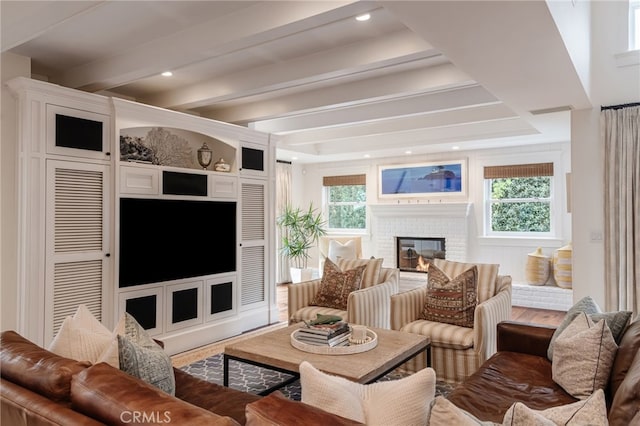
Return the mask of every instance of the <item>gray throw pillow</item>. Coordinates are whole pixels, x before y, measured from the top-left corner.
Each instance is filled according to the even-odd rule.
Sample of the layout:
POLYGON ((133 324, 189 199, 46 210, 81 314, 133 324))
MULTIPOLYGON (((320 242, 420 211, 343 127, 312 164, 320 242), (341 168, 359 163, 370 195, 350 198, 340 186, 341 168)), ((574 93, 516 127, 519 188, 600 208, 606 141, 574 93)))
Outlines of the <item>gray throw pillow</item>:
POLYGON ((119 363, 121 370, 150 384, 166 392, 171 395, 175 395, 175 378, 171 359, 161 346, 157 344, 142 326, 130 314, 126 312, 116 328, 122 328, 123 333, 117 335, 119 363))
POLYGON ((598 305, 590 296, 586 296, 574 304, 567 312, 563 320, 553 334, 547 352, 547 356, 550 361, 553 361, 553 351, 556 339, 577 316, 582 312, 586 313, 590 317, 594 323, 604 319, 609 328, 616 343, 619 344, 624 330, 626 326, 629 322, 632 314, 630 311, 602 312, 598 305))

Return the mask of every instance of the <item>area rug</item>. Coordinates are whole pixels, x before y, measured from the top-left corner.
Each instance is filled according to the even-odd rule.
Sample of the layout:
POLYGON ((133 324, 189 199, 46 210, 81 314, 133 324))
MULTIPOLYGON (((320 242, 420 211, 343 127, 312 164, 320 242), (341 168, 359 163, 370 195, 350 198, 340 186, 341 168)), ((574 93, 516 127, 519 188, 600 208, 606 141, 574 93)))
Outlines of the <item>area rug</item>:
MULTIPOLYGON (((293 376, 233 360, 229 360, 229 387, 247 392, 256 394, 278 384, 283 382, 293 376)), ((223 354, 215 354, 205 359, 197 361, 182 367, 182 370, 201 379, 218 384, 223 385, 223 354)), ((280 390, 284 395, 293 400, 299 401, 301 397, 300 381, 296 380, 280 390)), ((436 386, 436 395, 446 396, 452 389, 451 385, 439 381, 436 386)), ((379 379, 378 381, 395 380, 404 376, 400 373, 394 371, 379 379)))

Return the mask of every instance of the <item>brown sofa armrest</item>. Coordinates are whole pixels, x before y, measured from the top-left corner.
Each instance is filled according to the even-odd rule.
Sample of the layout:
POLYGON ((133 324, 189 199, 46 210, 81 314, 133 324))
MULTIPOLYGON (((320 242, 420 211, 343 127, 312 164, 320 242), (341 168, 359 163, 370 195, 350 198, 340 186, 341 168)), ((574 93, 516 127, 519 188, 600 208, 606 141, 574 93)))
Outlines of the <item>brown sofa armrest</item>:
POLYGON ((361 425, 361 423, 330 413, 310 405, 297 401, 290 400, 278 391, 276 391, 258 401, 251 403, 246 406, 246 412, 247 426, 283 426, 290 425, 295 426, 304 424, 306 426, 324 425, 341 426, 361 425))
POLYGON ((546 358, 547 354, 547 350, 553 334, 556 328, 551 326, 511 321, 502 321, 497 326, 497 351, 507 351, 523 353, 540 356, 546 358))

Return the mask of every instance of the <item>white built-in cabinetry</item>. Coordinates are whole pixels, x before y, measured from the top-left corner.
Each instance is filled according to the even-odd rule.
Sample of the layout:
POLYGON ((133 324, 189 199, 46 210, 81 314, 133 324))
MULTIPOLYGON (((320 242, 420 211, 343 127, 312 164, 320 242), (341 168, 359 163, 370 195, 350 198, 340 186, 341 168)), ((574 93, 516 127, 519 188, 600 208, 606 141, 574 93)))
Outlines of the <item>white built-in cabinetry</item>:
MULTIPOLYGON (((168 353, 176 353, 277 321, 273 264, 273 201, 275 149, 269 135, 242 127, 112 98, 100 96, 20 77, 8 83, 19 105, 18 211, 19 219, 19 331, 29 339, 47 346, 67 314, 71 315, 82 302, 109 328, 126 311, 142 313, 140 319, 155 337, 163 340, 168 353), (127 286, 119 286, 120 242, 120 203, 123 198, 147 200, 206 201, 235 205, 236 267, 223 272, 127 286), (214 152, 222 152, 232 169, 228 172, 218 172, 203 168, 121 161, 119 136, 128 129, 148 128, 178 129, 211 138, 214 152), (184 194, 166 189, 171 176, 192 178, 202 183, 198 192, 184 194), (84 134, 81 138, 68 134, 69 123, 84 134)), ((216 241, 207 240, 200 245, 208 261, 216 262, 216 241)), ((216 229, 216 216, 199 225, 216 229)), ((193 146, 194 155, 201 141, 193 146)), ((140 267, 154 267, 148 263, 140 267)))

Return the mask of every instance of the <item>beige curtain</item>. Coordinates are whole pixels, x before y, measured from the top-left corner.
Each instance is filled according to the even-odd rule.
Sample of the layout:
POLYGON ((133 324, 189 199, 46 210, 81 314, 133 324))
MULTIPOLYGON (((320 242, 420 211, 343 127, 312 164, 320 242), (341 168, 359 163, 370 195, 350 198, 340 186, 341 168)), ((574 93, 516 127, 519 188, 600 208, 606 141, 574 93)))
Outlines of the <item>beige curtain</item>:
MULTIPOLYGON (((291 182, 292 176, 290 163, 282 162, 276 162, 276 217, 279 217, 285 209, 286 206, 291 203, 291 182)), ((281 255, 282 239, 280 229, 276 227, 277 254, 276 275, 276 283, 278 284, 291 282, 290 272, 288 258, 281 255)))
POLYGON ((604 107, 601 112, 601 128, 605 151, 605 285, 605 301, 607 310, 632 310, 634 318, 640 311, 640 188, 640 104, 615 107, 604 107))

